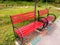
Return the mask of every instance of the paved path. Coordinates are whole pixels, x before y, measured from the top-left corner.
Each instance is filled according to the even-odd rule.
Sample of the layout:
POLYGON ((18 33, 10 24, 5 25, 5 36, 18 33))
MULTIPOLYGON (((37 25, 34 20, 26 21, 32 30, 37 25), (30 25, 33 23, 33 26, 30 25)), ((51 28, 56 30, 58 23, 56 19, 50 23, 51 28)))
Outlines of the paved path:
POLYGON ((55 7, 55 9, 60 10, 60 8, 55 7))
POLYGON ((47 35, 43 37, 41 37, 41 40, 36 44, 39 45, 60 45, 60 18, 59 18, 55 21, 56 27, 54 31, 52 31, 54 32, 49 35, 47 35))

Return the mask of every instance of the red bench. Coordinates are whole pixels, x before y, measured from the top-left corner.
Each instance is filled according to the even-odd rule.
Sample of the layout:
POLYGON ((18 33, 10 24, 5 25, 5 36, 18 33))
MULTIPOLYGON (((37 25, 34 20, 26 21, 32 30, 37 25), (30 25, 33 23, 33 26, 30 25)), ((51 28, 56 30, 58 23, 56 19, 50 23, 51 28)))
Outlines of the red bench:
POLYGON ((47 18, 48 21, 55 21, 56 17, 55 14, 49 14, 49 10, 47 8, 43 10, 39 10, 38 13, 39 16, 42 16, 47 14, 48 15, 44 18, 47 18))
POLYGON ((43 20, 43 22, 46 22, 46 26, 45 27, 49 24, 47 23, 50 22, 51 20, 51 22, 55 21, 56 17, 54 14, 49 14, 49 10, 47 8, 43 10, 39 10, 38 13, 38 21, 41 20, 43 20), (45 17, 41 17, 45 15, 46 15, 48 16, 45 17), (46 20, 45 21, 45 19, 46 19, 46 20))
POLYGON ((10 16, 13 28, 14 33, 18 35, 18 37, 20 37, 22 39, 21 44, 23 41, 23 37, 27 36, 28 35, 32 32, 36 30, 38 28, 43 26, 45 24, 42 22, 34 21, 24 26, 23 26, 20 28, 15 27, 14 24, 16 24, 22 22, 27 21, 31 19, 34 19, 35 17, 34 12, 29 12, 22 14, 18 14, 11 16, 10 16), (14 29, 15 28, 17 29, 14 29))

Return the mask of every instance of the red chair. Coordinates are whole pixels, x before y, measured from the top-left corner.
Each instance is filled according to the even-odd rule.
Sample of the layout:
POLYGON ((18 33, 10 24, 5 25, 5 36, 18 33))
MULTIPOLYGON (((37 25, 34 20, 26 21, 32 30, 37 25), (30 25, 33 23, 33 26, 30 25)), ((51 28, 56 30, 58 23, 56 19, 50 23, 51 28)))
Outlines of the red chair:
POLYGON ((20 23, 26 21, 28 21, 35 18, 34 12, 29 12, 22 14, 18 14, 11 16, 10 16, 13 28, 13 30, 16 38, 16 34, 21 40, 21 45, 22 45, 23 41, 25 36, 29 35, 30 33, 34 31, 38 28, 43 26, 45 24, 43 22, 33 21, 30 23, 24 26, 23 26, 20 28, 14 26, 15 24, 20 23))

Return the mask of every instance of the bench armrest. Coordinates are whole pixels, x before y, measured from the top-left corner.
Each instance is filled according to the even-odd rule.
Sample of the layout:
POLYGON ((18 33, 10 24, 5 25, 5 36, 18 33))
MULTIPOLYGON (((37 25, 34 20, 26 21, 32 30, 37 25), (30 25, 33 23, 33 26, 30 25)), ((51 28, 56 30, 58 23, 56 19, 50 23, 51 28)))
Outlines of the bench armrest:
POLYGON ((40 30, 42 30, 44 28, 47 27, 48 24, 48 20, 46 18, 43 17, 40 17, 38 18, 38 21, 42 22, 43 23, 43 27, 40 30), (44 20, 41 19, 44 19, 44 20), (46 20, 44 21, 44 20, 46 20), (46 22, 45 21, 46 21, 46 22))

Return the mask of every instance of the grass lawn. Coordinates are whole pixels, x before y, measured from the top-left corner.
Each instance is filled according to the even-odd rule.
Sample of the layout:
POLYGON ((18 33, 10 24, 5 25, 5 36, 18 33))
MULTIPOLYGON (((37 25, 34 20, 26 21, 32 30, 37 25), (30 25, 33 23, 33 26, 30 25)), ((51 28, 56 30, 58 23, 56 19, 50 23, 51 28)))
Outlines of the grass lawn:
MULTIPOLYGON (((0 12, 0 45, 14 45, 14 39, 15 41, 14 36, 14 35, 11 23, 9 16, 12 15, 16 14, 23 13, 31 11, 35 10, 34 9, 34 7, 27 8, 23 7, 25 8, 13 8, 1 9, 0 12)), ((55 7, 52 8, 48 11, 51 11, 49 12, 55 14, 58 18, 60 15, 60 10, 57 10, 53 8, 55 7)), ((41 7, 37 8, 37 11, 39 9, 43 9, 45 7, 41 7)))

